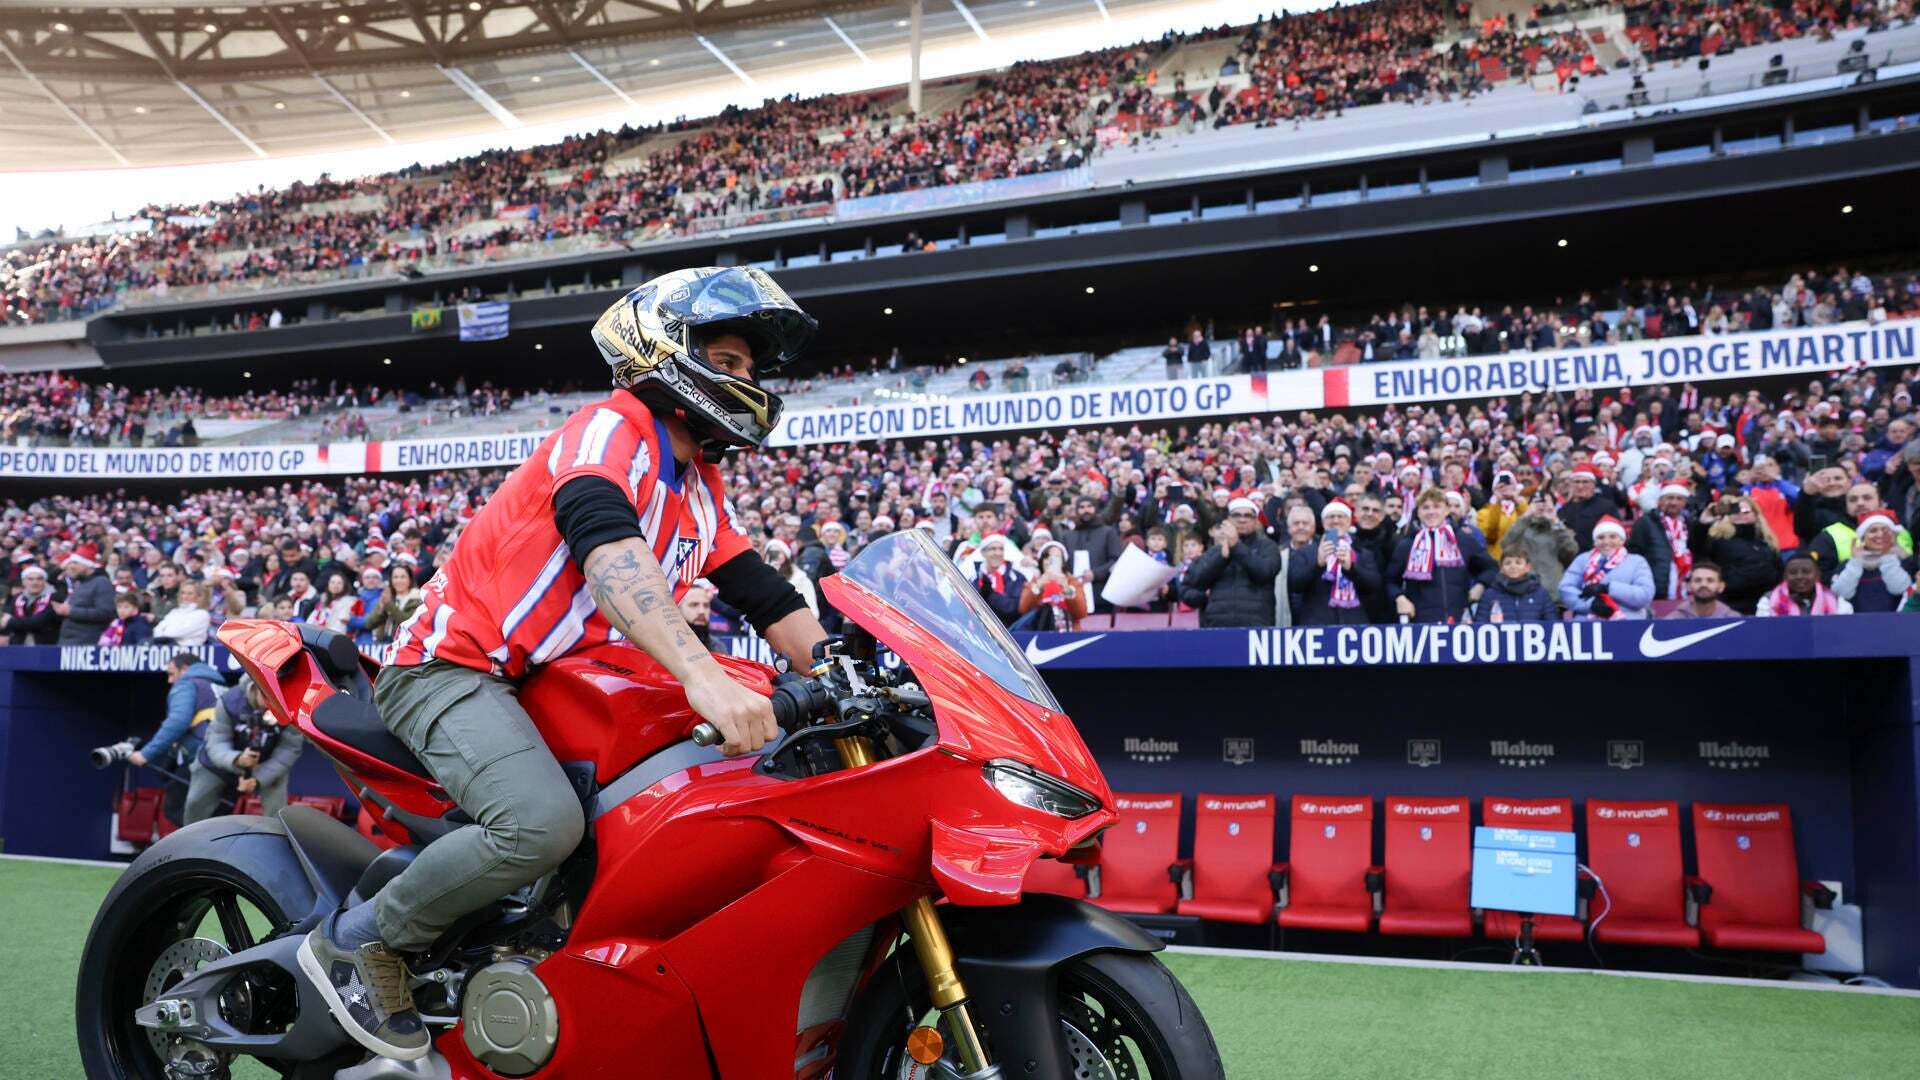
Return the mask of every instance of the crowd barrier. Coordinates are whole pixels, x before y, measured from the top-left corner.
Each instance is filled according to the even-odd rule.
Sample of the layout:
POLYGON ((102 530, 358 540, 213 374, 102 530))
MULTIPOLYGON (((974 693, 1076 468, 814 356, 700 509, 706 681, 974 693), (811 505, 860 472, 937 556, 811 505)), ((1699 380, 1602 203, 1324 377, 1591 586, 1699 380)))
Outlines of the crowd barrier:
MULTIPOLYGON (((1110 425, 1452 400, 1686 382, 1707 383, 1785 375, 1824 376, 1842 369, 1920 364, 1920 319, 1871 325, 1865 322, 1734 335, 1671 338, 1565 350, 1291 370, 1180 381, 1074 385, 1021 393, 932 395, 930 400, 887 399, 859 405, 788 410, 768 442, 777 446, 1110 425)), ((185 448, 0 448, 0 477, 207 480, 239 477, 349 475, 517 465, 529 458, 548 432, 538 432, 347 443, 185 448)))
MULTIPOLYGON (((1920 621, 1894 614, 1819 619, 1568 623, 1533 629, 1502 624, 1018 635, 1119 791, 1200 793, 1363 794, 1786 804, 1791 807, 1803 878, 1840 883, 1845 902, 1862 906, 1867 970, 1902 986, 1920 981, 1920 621)), ((103 858, 122 769, 92 770, 85 751, 159 724, 168 648, 0 647, 0 841, 8 852, 103 858)), ((344 794, 321 755, 307 754, 291 780, 297 794, 344 794)), ((738 656, 767 656, 758 638, 722 638, 715 648, 738 656)), ((203 650, 220 670, 235 670, 224 648, 203 650)), ((1192 820, 1186 820, 1179 849, 1192 851, 1192 820)))

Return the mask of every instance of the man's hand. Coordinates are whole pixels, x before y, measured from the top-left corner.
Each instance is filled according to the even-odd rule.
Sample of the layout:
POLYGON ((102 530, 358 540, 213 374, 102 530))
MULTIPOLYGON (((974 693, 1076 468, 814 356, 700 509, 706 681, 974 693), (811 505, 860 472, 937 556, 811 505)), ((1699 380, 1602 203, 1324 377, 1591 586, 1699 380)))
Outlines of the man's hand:
POLYGON ((1409 597, 1402 595, 1396 599, 1396 610, 1398 615, 1411 619, 1416 613, 1416 608, 1414 603, 1409 597))
POLYGON ((143 767, 147 765, 148 760, 144 754, 136 750, 129 755, 128 761, 135 766, 143 767))
POLYGON ((55 613, 63 617, 68 616, 71 610, 70 604, 64 601, 53 601, 50 606, 55 613))
POLYGON ((1231 523, 1222 522, 1215 525, 1210 531, 1211 538, 1225 550, 1230 550, 1237 538, 1237 531, 1231 523))
POLYGON ((259 754, 257 750, 250 747, 237 755, 234 763, 237 768, 251 769, 259 763, 259 754))
POLYGON ((252 777, 242 777, 237 782, 237 788, 240 794, 250 794, 254 792, 258 785, 258 781, 252 777))
POLYGON ((774 719, 770 699, 744 687, 714 664, 710 674, 705 672, 686 685, 688 701, 696 713, 719 730, 723 738, 723 752, 730 756, 751 752, 778 737, 779 731, 774 719))

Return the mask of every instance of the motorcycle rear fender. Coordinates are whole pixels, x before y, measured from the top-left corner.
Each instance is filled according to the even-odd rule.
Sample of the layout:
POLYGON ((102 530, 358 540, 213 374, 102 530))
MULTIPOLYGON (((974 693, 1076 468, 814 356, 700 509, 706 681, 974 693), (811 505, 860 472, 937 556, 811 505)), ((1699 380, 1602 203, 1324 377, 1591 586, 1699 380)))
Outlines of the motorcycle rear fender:
POLYGON ((315 898, 314 914, 322 915, 332 912, 351 894, 367 869, 381 853, 381 849, 353 828, 312 807, 294 804, 280 811, 279 820, 315 898))
POLYGON ((1084 902, 1046 894, 1029 894, 1016 905, 992 907, 940 906, 939 911, 977 1020, 987 1027, 994 1055, 1007 1075, 1044 1080, 1070 1080, 1072 1073, 1062 1049, 1053 970, 1074 959, 1101 951, 1149 953, 1164 949, 1164 943, 1119 917, 1084 902))

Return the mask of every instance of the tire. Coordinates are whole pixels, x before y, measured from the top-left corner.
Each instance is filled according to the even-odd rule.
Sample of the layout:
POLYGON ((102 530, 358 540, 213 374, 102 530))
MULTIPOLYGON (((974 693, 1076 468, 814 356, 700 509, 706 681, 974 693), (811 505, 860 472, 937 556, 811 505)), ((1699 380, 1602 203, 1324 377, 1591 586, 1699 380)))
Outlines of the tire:
MULTIPOLYGON (((1211 1032, 1185 988, 1151 953, 1095 952, 1062 963, 1052 970, 1056 1006, 1063 1022, 1061 1038, 1070 1060, 1096 1042, 1116 1080, 1224 1080, 1225 1072, 1211 1032), (1065 1024, 1077 1024, 1078 1039, 1068 1033, 1065 1024)), ((907 1029, 929 1018, 924 981, 910 955, 896 955, 880 968, 851 1015, 839 1055, 849 1080, 898 1080, 903 1074, 903 1053, 907 1029)), ((1022 1075, 1018 1062, 1000 1062, 1009 1077, 1022 1075)))
MULTIPOLYGON (((250 905, 269 926, 259 940, 296 932, 312 913, 315 897, 279 820, 228 815, 179 829, 140 855, 110 890, 94 920, 82 953, 76 988, 76 1027, 82 1064, 89 1080, 167 1080, 163 1064, 132 1016, 144 997, 146 981, 161 953, 175 942, 198 935, 198 928, 210 914, 220 920, 222 941, 254 937, 244 905, 250 905)), ((262 986, 259 1001, 266 1010, 286 988, 262 986)))

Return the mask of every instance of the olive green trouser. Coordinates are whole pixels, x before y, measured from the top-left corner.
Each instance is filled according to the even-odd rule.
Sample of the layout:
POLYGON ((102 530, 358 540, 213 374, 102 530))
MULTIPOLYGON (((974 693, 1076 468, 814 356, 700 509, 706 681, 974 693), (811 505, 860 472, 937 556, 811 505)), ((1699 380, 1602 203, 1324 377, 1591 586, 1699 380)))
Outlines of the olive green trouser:
POLYGON ((373 910, 383 941, 398 951, 423 951, 461 917, 496 900, 552 870, 578 846, 585 828, 581 803, 560 766, 517 700, 511 683, 484 672, 437 660, 413 667, 387 666, 378 674, 374 696, 384 722, 410 748, 448 794, 474 821, 433 842, 375 896, 373 910))

